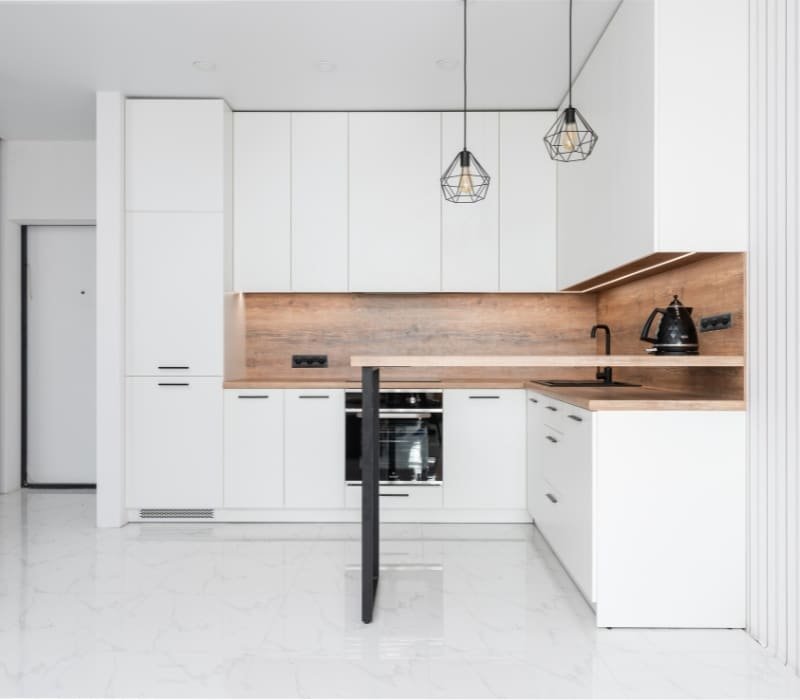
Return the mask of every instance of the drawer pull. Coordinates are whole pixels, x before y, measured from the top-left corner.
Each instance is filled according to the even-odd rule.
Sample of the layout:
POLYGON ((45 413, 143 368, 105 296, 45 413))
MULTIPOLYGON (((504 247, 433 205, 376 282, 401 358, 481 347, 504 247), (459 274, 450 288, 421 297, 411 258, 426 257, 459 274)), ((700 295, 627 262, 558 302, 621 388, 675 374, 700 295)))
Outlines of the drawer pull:
POLYGON ((238 395, 239 400, 240 399, 269 399, 269 395, 238 395))
POLYGON ((158 366, 157 369, 162 370, 188 370, 191 368, 186 365, 168 365, 166 366, 158 366))
POLYGON ((405 493, 382 493, 381 492, 380 497, 409 497, 410 495, 411 494, 405 493))
POLYGON ((573 420, 578 422, 582 422, 583 420, 583 418, 582 417, 571 414, 569 414, 568 417, 569 418, 573 420))
POLYGON ((550 493, 545 493, 546 497, 553 503, 557 503, 559 501, 558 500, 554 495, 550 493))
POLYGON ((548 405, 546 408, 551 411, 556 412, 558 409, 556 407, 548 405))
POLYGON ((328 395, 300 395, 299 398, 302 399, 328 399, 331 397, 328 395))
POLYGON ((533 398, 529 398, 529 400, 533 403, 538 403, 538 399, 533 398))
POLYGON ((472 395, 468 397, 470 398, 468 399, 500 399, 500 395, 472 395))
POLYGON ((190 383, 186 382, 159 382, 157 386, 164 387, 188 387, 190 383))
POLYGON ((557 443, 558 441, 557 439, 552 436, 548 435, 545 435, 546 439, 553 443, 557 443))

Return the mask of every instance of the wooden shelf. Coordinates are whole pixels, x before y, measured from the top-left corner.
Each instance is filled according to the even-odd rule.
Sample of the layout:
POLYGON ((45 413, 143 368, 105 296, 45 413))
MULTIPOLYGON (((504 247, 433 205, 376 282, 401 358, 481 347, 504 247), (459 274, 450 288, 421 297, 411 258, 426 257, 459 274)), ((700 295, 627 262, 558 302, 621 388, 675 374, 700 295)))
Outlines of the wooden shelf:
POLYGON ((351 357, 351 367, 411 367, 420 368, 443 367, 565 367, 569 368, 602 366, 623 367, 744 367, 744 357, 739 355, 686 355, 676 356, 642 354, 638 355, 504 355, 364 355, 351 357))

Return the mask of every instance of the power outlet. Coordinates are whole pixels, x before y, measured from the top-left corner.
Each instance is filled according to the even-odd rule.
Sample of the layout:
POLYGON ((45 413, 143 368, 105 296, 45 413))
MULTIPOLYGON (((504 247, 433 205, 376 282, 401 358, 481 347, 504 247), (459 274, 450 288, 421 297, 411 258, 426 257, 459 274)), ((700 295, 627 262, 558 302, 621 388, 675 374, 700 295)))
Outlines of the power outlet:
POLYGON ((717 315, 701 318, 700 325, 700 332, 705 332, 728 329, 732 326, 732 313, 723 313, 717 315))
POLYGON ((328 368, 328 355, 292 355, 292 368, 328 368))

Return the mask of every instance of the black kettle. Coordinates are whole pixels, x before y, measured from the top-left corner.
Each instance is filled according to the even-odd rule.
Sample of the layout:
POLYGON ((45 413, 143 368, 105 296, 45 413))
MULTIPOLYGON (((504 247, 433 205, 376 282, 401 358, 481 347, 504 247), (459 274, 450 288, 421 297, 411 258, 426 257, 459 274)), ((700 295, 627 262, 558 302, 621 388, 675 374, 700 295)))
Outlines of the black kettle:
POLYGON ((692 308, 684 306, 679 300, 677 295, 674 295, 673 300, 666 308, 655 308, 648 317, 642 329, 640 340, 653 343, 653 348, 656 354, 676 354, 689 355, 698 354, 698 338, 697 331, 691 316, 692 308), (655 338, 649 337, 651 326, 657 314, 663 315, 655 338))

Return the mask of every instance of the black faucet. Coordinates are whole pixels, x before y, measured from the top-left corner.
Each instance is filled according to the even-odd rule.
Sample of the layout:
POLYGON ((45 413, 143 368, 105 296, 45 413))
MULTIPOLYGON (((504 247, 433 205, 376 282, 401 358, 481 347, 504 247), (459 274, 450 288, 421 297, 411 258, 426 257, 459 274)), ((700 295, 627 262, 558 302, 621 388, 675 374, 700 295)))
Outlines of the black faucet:
MULTIPOLYGON (((597 324, 592 327, 590 336, 592 338, 596 338, 597 330, 601 329, 605 331, 605 355, 611 355, 611 332, 609 326, 605 324, 597 324)), ((604 384, 612 384, 612 369, 609 365, 596 371, 596 378, 603 381, 604 384)))

